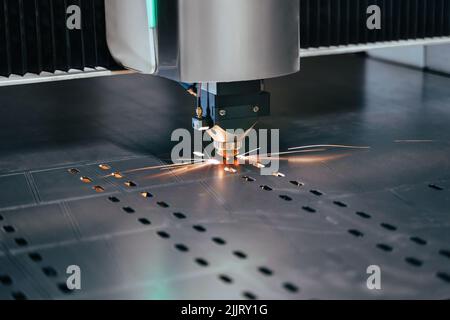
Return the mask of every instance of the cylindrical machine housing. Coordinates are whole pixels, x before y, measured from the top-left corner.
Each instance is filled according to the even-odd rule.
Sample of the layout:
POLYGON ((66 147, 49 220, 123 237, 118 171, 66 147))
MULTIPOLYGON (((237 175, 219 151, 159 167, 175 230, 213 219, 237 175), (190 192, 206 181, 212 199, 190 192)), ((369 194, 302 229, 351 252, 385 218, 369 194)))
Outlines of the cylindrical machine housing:
POLYGON ((265 79, 298 72, 300 67, 299 8, 299 0, 178 0, 179 34, 179 75, 181 81, 192 82, 223 82, 265 79))
POLYGON ((263 79, 290 74, 300 70, 300 37, 299 0, 126 0, 106 0, 107 35, 109 47, 114 58, 126 67, 147 73, 154 73, 180 82, 230 82, 263 79))

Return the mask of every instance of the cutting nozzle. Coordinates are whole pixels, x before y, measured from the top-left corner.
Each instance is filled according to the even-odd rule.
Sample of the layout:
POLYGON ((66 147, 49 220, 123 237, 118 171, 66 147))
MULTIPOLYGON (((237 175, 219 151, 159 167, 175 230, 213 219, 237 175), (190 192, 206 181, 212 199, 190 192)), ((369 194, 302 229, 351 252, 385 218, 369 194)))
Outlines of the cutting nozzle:
POLYGON ((230 160, 235 160, 238 155, 241 149, 245 138, 253 127, 246 131, 240 130, 225 130, 218 126, 214 126, 214 127, 208 130, 208 134, 213 138, 216 154, 221 156, 225 159, 230 160))

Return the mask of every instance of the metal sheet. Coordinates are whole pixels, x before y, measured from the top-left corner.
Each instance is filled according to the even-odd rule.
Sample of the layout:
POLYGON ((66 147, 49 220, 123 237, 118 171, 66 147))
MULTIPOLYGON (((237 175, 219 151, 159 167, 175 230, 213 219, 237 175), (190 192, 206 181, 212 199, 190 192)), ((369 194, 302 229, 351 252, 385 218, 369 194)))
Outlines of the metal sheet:
POLYGON ((23 106, 30 102, 17 98, 26 93, 39 103, 40 108, 18 120, 32 124, 35 130, 24 128, 19 137, 28 137, 28 142, 15 143, 8 131, 14 125, 1 119, 0 138, 10 143, 1 146, 0 167, 3 193, 0 197, 0 274, 14 279, 10 285, 0 285, 0 298, 13 298, 12 292, 22 292, 27 298, 80 299, 241 299, 432 298, 445 299, 450 297, 450 220, 448 216, 450 193, 450 147, 448 78, 351 56, 308 60, 299 76, 269 81, 266 86, 273 92, 274 116, 262 121, 261 126, 281 128, 281 148, 320 143, 340 143, 371 146, 370 150, 330 154, 314 159, 307 155, 281 162, 280 170, 286 177, 262 176, 253 166, 242 166, 236 174, 225 173, 220 167, 210 167, 186 173, 133 172, 127 170, 165 163, 172 144, 167 142, 173 128, 188 126, 189 110, 180 106, 192 102, 166 80, 131 76, 44 85, 38 88, 19 87, 0 90, 0 97, 11 114, 21 111, 11 101, 23 106), (66 270, 69 265, 80 265, 82 272, 82 290, 70 293, 60 287, 67 278, 66 270), (71 97, 71 105, 78 105, 77 113, 59 114, 54 120, 50 115, 59 101, 48 95, 55 91, 71 97), (368 265, 379 265, 382 270, 382 291, 372 291, 366 287, 368 265), (97 95, 92 88, 106 92, 93 109, 91 100, 97 95), (61 146, 52 139, 65 132, 66 138, 61 146), (125 174, 122 180, 108 175, 116 170, 125 174), (82 183, 80 176, 90 176, 92 183, 82 183), (103 186, 104 192, 92 190, 95 185, 103 186), (262 185, 271 186, 271 192, 260 189, 262 185), (101 170, 99 164, 107 164, 111 169, 101 170), (246 181, 242 176, 252 176, 256 181, 246 181), (124 185, 125 181, 134 181, 135 187, 124 185), (144 198, 141 192, 149 192, 153 197, 144 198), (80 91, 76 97, 69 95, 75 89, 80 91), (76 168, 80 173, 70 174, 70 168, 76 168), (303 186, 295 186, 291 181, 303 182, 303 186), (47 123, 54 125, 49 133, 47 123))

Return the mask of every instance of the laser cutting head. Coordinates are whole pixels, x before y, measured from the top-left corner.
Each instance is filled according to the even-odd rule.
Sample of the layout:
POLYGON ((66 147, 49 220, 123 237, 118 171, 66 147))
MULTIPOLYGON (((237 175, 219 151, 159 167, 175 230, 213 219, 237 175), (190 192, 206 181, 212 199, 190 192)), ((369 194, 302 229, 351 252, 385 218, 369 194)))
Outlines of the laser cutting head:
POLYGON ((213 139, 216 152, 217 155, 221 156, 225 159, 234 159, 238 156, 239 152, 243 145, 243 141, 249 132, 253 127, 244 132, 241 130, 232 131, 227 131, 222 128, 218 126, 214 126, 214 127, 208 130, 207 132, 211 137, 213 139))
MULTIPOLYGON (((106 0, 107 41, 112 55, 123 66, 140 72, 162 76, 183 83, 187 83, 191 91, 195 86, 199 97, 193 119, 193 127, 198 130, 223 129, 248 129, 257 121, 258 117, 269 115, 270 95, 262 89, 261 80, 290 74, 300 71, 300 45, 299 0, 146 0, 106 0)), ((211 134, 215 142, 217 153, 224 155, 235 154, 241 142, 235 137, 211 134)))

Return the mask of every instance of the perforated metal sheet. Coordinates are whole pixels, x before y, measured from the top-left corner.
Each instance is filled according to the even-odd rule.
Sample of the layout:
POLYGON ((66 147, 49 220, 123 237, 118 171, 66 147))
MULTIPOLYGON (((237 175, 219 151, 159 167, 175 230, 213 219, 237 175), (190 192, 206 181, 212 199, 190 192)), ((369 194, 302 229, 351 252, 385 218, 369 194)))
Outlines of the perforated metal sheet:
MULTIPOLYGON (((306 156, 296 161, 282 161, 280 170, 286 177, 260 176, 256 167, 242 166, 236 174, 225 173, 220 167, 211 167, 181 175, 176 173, 155 177, 149 172, 128 174, 123 180, 106 176, 111 172, 161 164, 165 156, 144 156, 135 151, 118 150, 119 157, 111 156, 109 161, 94 161, 98 153, 85 152, 86 160, 46 165, 47 148, 28 161, 30 170, 5 170, 0 177, 0 298, 111 299, 299 299, 450 298, 450 150, 448 78, 370 61, 365 64, 364 88, 353 86, 362 81, 352 73, 343 86, 339 76, 328 80, 329 103, 358 106, 354 109, 292 116, 293 109, 282 109, 266 122, 265 126, 281 126, 283 148, 313 143, 347 143, 372 146, 369 150, 352 151, 331 160, 312 160, 306 156), (67 277, 65 270, 70 265, 80 265, 82 272, 82 290, 70 293, 62 287, 67 277), (368 265, 379 265, 382 271, 382 291, 372 291, 366 287, 368 265), (429 139, 427 143, 404 143, 397 139, 429 139), (108 164, 112 169, 102 171, 98 164, 108 164), (91 188, 97 185, 105 188, 102 194, 91 188), (83 175, 93 181, 87 184, 79 180, 83 175), (125 181, 134 181, 135 187, 125 186, 125 181), (153 197, 143 198, 141 192, 149 192, 153 197), (421 87, 420 100, 414 95, 421 87), (364 90, 364 99, 355 97, 364 90), (70 168, 77 168, 78 173, 69 173, 70 168), (270 186, 271 191, 262 190, 261 186, 270 186)), ((105 130, 118 138, 117 145, 135 144, 134 138, 153 127, 142 122, 143 130, 133 125, 129 136, 117 134, 121 122, 124 126, 131 121, 106 114, 101 117, 117 123, 105 130)), ((281 92, 288 103, 293 103, 289 96, 284 96, 284 80, 268 83, 274 92, 281 92)), ((313 97, 304 95, 300 90, 305 107, 321 100, 322 90, 313 97)), ((102 85, 109 89, 118 87, 117 80, 95 79, 102 85)), ((147 83, 131 76, 121 87, 147 83)), ((352 65, 359 63, 356 58, 338 58, 337 63, 352 65)), ((289 79, 304 90, 311 92, 309 83, 289 79)), ((80 153, 70 157, 63 149, 61 157, 79 159, 80 153)), ((306 64, 305 75, 314 81, 314 76, 306 64)), ((318 71, 324 60, 319 60, 314 69, 318 71)), ((149 109, 147 119, 159 109, 149 109)), ((152 150, 159 150, 161 146, 155 143, 152 150)), ((274 103, 280 102, 275 94, 274 103)))
MULTIPOLYGON (((284 167, 287 177, 261 177, 255 169, 245 168, 245 175, 251 174, 256 180, 250 183, 240 174, 201 179, 201 171, 196 181, 176 181, 178 177, 171 176, 158 182, 134 176, 135 188, 121 186, 125 180, 112 180, 94 164, 78 166, 79 174, 70 174, 66 168, 30 173, 35 184, 31 187, 39 192, 40 204, 30 206, 25 198, 18 208, 2 209, 2 259, 9 262, 2 265, 2 275, 11 277, 12 283, 5 280, 0 292, 2 298, 10 298, 12 293, 20 292, 30 298, 157 298, 166 299, 209 298, 213 299, 254 297, 266 299, 297 298, 447 298, 450 284, 442 274, 448 270, 449 258, 438 251, 448 249, 450 224, 446 211, 450 194, 448 189, 438 190, 422 184, 371 193, 328 196, 326 186, 318 188, 309 181, 299 188, 290 182, 300 180, 293 167, 284 167), (58 287, 65 283, 67 265, 81 266, 83 290, 70 293, 58 287), (380 265, 383 271, 383 290, 377 293, 365 288, 366 267, 373 264, 380 265), (92 185, 103 185, 105 193, 97 194, 92 185), (90 176, 94 182, 86 184, 79 180, 81 176, 90 176), (271 185, 272 191, 261 190, 260 185, 271 185), (146 199, 140 194, 145 191, 153 195, 146 199), (45 187, 45 181, 53 181, 52 187, 45 187), (279 195, 287 195, 291 201, 281 199, 279 195), (8 267, 8 263, 14 263, 17 267, 8 267), (412 207, 407 201, 415 201, 412 207)), ((159 162, 151 157, 109 164, 113 170, 147 166, 159 162)), ((440 181, 439 186, 448 187, 449 181, 440 181)))

